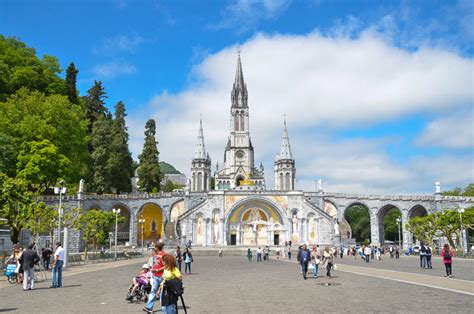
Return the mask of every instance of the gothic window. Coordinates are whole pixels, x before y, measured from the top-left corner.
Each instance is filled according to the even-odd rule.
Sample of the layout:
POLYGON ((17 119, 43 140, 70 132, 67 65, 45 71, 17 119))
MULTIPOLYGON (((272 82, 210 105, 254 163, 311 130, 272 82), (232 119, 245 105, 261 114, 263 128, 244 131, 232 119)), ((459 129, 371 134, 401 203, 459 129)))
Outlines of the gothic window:
POLYGON ((196 177, 196 173, 193 173, 192 175, 193 179, 192 180, 193 182, 192 191, 196 191, 197 183, 196 177))
POLYGON ((240 131, 244 131, 245 129, 244 122, 245 124, 244 114, 245 113, 241 112, 240 119, 240 131))
POLYGON ((285 190, 291 190, 291 180, 290 173, 286 173, 285 180, 285 190))
POLYGON ((207 185, 208 187, 207 183, 208 177, 207 178, 207 173, 205 173, 204 176, 204 180, 203 185, 204 183, 203 190, 206 191, 207 191, 207 185))
POLYGON ((235 131, 239 131, 239 124, 240 126, 239 119, 240 117, 238 113, 237 112, 234 116, 234 129, 235 131))
POLYGON ((197 191, 202 191, 202 174, 200 171, 197 176, 197 191))
POLYGON ((283 180, 284 182, 283 177, 283 173, 280 173, 279 188, 279 190, 284 190, 283 183, 284 183, 283 180))

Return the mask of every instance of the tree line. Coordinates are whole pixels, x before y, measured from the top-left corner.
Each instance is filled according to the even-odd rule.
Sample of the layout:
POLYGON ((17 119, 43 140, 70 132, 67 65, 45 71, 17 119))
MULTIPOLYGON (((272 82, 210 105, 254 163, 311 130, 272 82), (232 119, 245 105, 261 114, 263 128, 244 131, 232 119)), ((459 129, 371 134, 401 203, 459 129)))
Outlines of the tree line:
MULTIPOLYGON (((55 218, 53 212, 49 213, 46 206, 41 202, 39 196, 53 193, 52 187, 57 186, 61 180, 66 182, 69 192, 73 193, 77 192, 80 179, 85 179, 85 190, 90 193, 123 193, 132 191, 131 179, 136 171, 138 175, 138 185, 140 190, 146 192, 157 192, 161 190, 161 175, 156 137, 156 122, 152 119, 148 120, 145 126, 145 142, 137 164, 132 158, 128 143, 129 137, 125 119, 127 115, 125 105, 121 100, 116 103, 112 113, 106 106, 107 93, 102 81, 95 81, 85 95, 81 95, 77 89, 76 84, 79 71, 72 61, 66 69, 64 79, 61 75, 63 71, 56 57, 45 55, 39 58, 34 48, 28 46, 17 38, 0 36, 0 216, 12 231, 12 242, 17 243, 20 230, 27 228, 40 232, 45 232, 39 226, 48 223, 54 224, 55 218), (38 224, 40 217, 42 222, 38 224)), ((75 215, 69 222, 66 218, 65 223, 75 227, 80 222, 79 215, 75 215)))

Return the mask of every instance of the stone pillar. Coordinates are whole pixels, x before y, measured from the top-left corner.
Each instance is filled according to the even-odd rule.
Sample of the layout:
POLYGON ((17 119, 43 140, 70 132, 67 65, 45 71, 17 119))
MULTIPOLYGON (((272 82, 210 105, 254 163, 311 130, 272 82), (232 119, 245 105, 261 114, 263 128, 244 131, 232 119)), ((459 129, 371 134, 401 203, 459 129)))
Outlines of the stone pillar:
POLYGON ((138 235, 140 232, 140 240, 141 238, 141 228, 139 231, 137 225, 137 218, 135 212, 136 211, 131 211, 130 214, 130 218, 129 235, 129 239, 132 245, 137 246, 138 246, 138 235))
POLYGON ((379 224, 379 220, 377 214, 377 208, 373 208, 369 211, 370 215, 371 235, 371 243, 375 245, 380 246, 379 224))
POLYGON ((224 219, 220 218, 219 221, 219 227, 220 245, 225 245, 226 242, 225 241, 226 238, 224 224, 224 219))
POLYGON ((236 244, 237 245, 242 245, 241 240, 241 226, 239 223, 237 226, 236 244))

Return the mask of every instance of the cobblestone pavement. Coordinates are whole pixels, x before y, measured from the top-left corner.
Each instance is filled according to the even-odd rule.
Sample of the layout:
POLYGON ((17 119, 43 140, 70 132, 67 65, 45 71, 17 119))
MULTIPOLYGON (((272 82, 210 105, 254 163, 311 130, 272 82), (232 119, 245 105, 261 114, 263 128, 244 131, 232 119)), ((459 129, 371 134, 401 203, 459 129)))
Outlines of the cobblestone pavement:
MULTIPOLYGON (((363 262, 361 258, 354 259, 354 257, 345 257, 342 259, 336 259, 337 262, 343 264, 382 269, 429 275, 432 276, 437 276, 444 277, 446 274, 444 265, 439 256, 432 258, 432 269, 420 269, 420 260, 419 256, 401 256, 400 259, 391 259, 389 254, 386 254, 380 261, 372 260, 368 263, 363 262)), ((474 259, 453 258, 453 274, 455 278, 465 280, 474 281, 474 259)))
MULTIPOLYGON (((322 278, 303 280, 297 264, 273 260, 260 263, 246 261, 245 257, 195 257, 193 265, 193 274, 184 277, 185 289, 185 300, 189 313, 309 313, 328 312, 373 313, 378 312, 405 313, 409 312, 426 313, 435 311, 439 313, 453 312, 466 313, 473 304, 473 297, 463 294, 339 271, 334 272, 332 279, 322 278), (336 285, 329 287, 328 283, 336 285)), ((139 270, 142 261, 133 261, 133 264, 114 264, 110 263, 99 268, 80 271, 77 266, 76 274, 64 277, 64 287, 60 289, 49 289, 49 282, 39 283, 34 291, 23 292, 19 286, 11 286, 0 288, 0 312, 71 313, 141 313, 142 304, 129 304, 124 300, 130 280, 139 270)), ((156 313, 161 312, 156 305, 156 313)))

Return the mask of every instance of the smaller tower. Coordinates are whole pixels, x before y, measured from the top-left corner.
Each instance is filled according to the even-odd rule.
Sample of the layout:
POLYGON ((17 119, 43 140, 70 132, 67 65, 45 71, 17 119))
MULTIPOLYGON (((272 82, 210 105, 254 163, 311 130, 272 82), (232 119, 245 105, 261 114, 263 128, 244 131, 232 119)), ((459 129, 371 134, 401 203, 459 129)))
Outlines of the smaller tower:
POLYGON ((284 128, 281 147, 280 152, 276 157, 275 162, 275 189, 282 191, 290 191, 295 190, 295 176, 296 174, 295 161, 292 154, 291 149, 288 133, 286 122, 286 118, 284 121, 284 128))
POLYGON ((198 138, 195 152, 194 157, 192 161, 191 174, 191 192, 204 192, 208 191, 210 186, 211 166, 211 160, 208 153, 206 153, 204 139, 202 123, 202 119, 200 119, 200 126, 198 134, 198 138))

